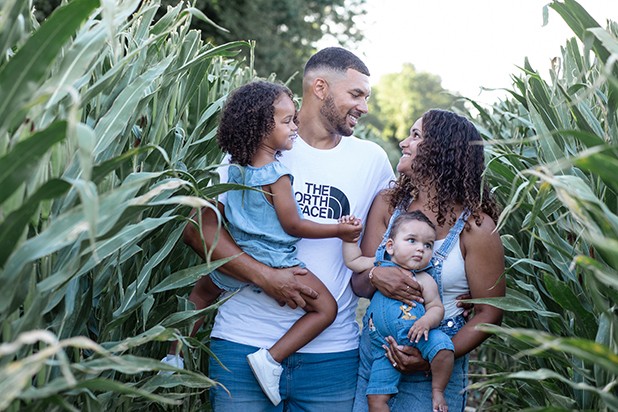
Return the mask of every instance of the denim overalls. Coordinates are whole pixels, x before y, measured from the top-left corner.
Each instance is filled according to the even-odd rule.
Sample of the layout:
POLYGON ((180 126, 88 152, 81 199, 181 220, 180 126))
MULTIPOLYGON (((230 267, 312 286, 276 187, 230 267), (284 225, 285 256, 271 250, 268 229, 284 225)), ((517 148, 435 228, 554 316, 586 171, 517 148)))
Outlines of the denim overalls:
MULTIPOLYGON (((402 374, 397 395, 388 402, 392 412, 408 412, 432 410, 431 376, 423 372, 408 374, 402 374)), ((368 410, 366 395, 368 386, 368 382, 372 366, 371 337, 371 332, 368 326, 368 311, 363 319, 363 328, 360 343, 360 362, 355 403, 352 411, 363 412, 368 410)), ((468 355, 456 359, 451 377, 445 391, 445 395, 450 411, 464 411, 466 400, 465 388, 467 384, 468 366, 468 355)), ((426 270, 435 280, 438 285, 441 299, 443 293, 441 280, 443 262, 456 244, 467 219, 470 215, 469 211, 464 211, 458 219, 439 248, 434 251, 431 268, 426 270)), ((383 239, 376 252, 376 263, 388 259, 388 255, 385 251, 385 245, 390 233, 391 227, 396 217, 407 210, 407 206, 395 209, 383 239)), ((454 336, 466 322, 462 315, 453 318, 445 319, 441 322, 439 329, 450 337, 454 336)))

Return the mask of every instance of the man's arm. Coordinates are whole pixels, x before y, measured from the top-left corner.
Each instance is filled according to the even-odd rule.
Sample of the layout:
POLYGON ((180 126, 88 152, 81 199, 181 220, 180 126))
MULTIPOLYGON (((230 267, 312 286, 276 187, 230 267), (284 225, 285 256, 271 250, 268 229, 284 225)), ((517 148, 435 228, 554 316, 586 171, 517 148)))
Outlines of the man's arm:
POLYGON ((314 298, 318 297, 316 291, 300 283, 294 276, 307 274, 307 270, 299 267, 279 269, 274 269, 259 262, 241 250, 226 230, 218 225, 218 216, 212 208, 201 208, 201 229, 191 223, 187 224, 183 232, 183 241, 205 260, 205 250, 202 239, 206 245, 206 250, 211 250, 216 240, 216 245, 212 250, 211 259, 216 260, 236 255, 240 255, 219 268, 221 272, 237 279, 257 285, 267 294, 282 304, 286 304, 292 308, 305 307, 306 303, 304 296, 314 298))

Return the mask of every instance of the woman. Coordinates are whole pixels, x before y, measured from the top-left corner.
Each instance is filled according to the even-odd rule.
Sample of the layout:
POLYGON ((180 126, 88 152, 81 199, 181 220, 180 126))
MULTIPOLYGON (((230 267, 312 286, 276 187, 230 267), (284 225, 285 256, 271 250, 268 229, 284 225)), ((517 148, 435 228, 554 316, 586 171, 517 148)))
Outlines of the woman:
MULTIPOLYGON (((388 229, 391 217, 405 211, 421 210, 435 224, 437 233, 433 262, 433 275, 440 288, 445 310, 445 317, 440 327, 453 340, 456 362, 445 394, 449 411, 463 411, 466 403, 465 387, 467 383, 468 353, 481 344, 489 335, 474 329, 480 323, 500 324, 503 311, 490 305, 475 304, 473 317, 466 323, 463 314, 464 308, 458 305, 456 297, 467 293, 473 298, 487 298, 504 296, 505 290, 503 246, 496 228, 498 209, 482 179, 484 168, 484 156, 481 136, 469 120, 452 112, 441 110, 430 110, 414 123, 407 138, 401 142, 402 156, 397 166, 400 176, 395 186, 376 197, 367 220, 361 247, 365 256, 373 256, 388 229)), ((404 374, 398 393, 389 403, 392 411, 426 411, 432 409, 431 378, 428 373, 429 365, 414 348, 397 346, 392 337, 386 337, 390 345, 385 351, 393 366, 404 374)), ((419 299, 418 284, 406 273, 396 268, 375 267, 352 277, 353 290, 360 296, 370 297, 377 288, 385 295, 407 303, 419 299)), ((367 411, 365 391, 371 364, 369 337, 370 332, 365 318, 360 347, 361 358, 354 411, 367 411)))

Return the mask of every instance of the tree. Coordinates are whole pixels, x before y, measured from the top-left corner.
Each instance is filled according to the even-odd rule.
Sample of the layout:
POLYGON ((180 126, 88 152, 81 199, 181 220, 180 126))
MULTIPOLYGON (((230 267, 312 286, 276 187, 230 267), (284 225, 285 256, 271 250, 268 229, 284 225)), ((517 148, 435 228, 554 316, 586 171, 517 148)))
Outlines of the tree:
MULTIPOLYGON (((356 27, 354 20, 366 13, 364 6, 365 0, 193 0, 198 8, 217 24, 229 31, 225 32, 206 22, 194 20, 195 28, 201 30, 203 39, 214 44, 220 44, 240 39, 256 41, 254 67, 260 77, 267 77, 274 72, 281 81, 287 81, 290 77, 295 76, 289 86, 299 95, 301 91, 302 70, 307 59, 315 52, 316 42, 326 37, 334 37, 343 47, 362 40, 363 36, 356 27)), ((176 4, 179 0, 165 0, 161 4, 176 4)))
POLYGON ((425 111, 432 108, 452 108, 457 98, 442 88, 440 76, 424 72, 417 72, 413 64, 405 63, 399 73, 388 74, 381 77, 378 84, 373 88, 372 96, 369 102, 370 114, 368 121, 375 127, 381 131, 382 138, 387 141, 397 142, 406 137, 411 126, 416 119, 420 118, 425 111))
MULTIPOLYGON (((301 94, 302 70, 306 61, 316 50, 316 43, 320 40, 330 37, 344 47, 360 42, 364 35, 356 28, 358 19, 366 14, 365 5, 367 0, 184 0, 201 11, 216 24, 193 18, 191 27, 201 31, 203 40, 218 45, 241 39, 255 41, 254 58, 254 67, 259 77, 268 77, 274 72, 279 80, 286 81, 294 76, 289 85, 295 93, 301 94)), ((62 0, 33 0, 38 21, 42 21, 60 4, 62 0)), ((169 6, 175 6, 182 0, 162 0, 157 17, 161 17, 169 6)), ((246 51, 244 57, 250 62, 250 57, 246 51)), ((143 4, 151 0, 142 0, 143 4)))

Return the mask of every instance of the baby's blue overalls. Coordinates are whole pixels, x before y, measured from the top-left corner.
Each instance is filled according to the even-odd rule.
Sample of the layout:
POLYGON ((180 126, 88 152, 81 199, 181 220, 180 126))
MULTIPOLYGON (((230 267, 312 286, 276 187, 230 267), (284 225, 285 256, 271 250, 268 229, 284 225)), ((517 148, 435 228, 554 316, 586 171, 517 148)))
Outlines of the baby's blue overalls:
MULTIPOLYGON (((397 339, 398 343, 411 346, 406 335, 410 326, 394 325, 392 334, 387 332, 381 336, 375 331, 370 331, 369 320, 373 313, 375 323, 375 313, 368 309, 363 319, 363 328, 360 344, 360 365, 356 396, 353 412, 363 412, 368 410, 366 395, 382 393, 399 393, 388 402, 392 412, 401 411, 411 412, 432 410, 431 377, 422 372, 402 375, 392 366, 386 357, 380 342, 384 336, 392 336, 397 339), (380 378, 380 373, 375 379, 373 366, 377 361, 397 374, 395 382, 399 383, 399 387, 387 388, 388 383, 374 383, 373 381, 380 378), (380 386, 390 391, 377 392, 380 386), (404 343, 399 339, 402 335, 408 342, 404 343)), ((446 238, 440 247, 434 251, 430 267, 425 271, 433 277, 437 284, 441 299, 443 294, 441 278, 443 262, 455 245, 465 225, 470 212, 464 211, 450 230, 446 238)), ((450 410, 463 411, 465 406, 465 394, 464 389, 467 384, 467 355, 456 359, 451 378, 445 392, 445 396, 450 410)), ((438 328, 431 331, 440 331, 452 338, 465 323, 464 317, 460 315, 454 318, 444 319, 438 328)), ((389 237, 392 224, 397 216, 407 210, 407 206, 396 209, 391 218, 383 239, 376 253, 376 265, 388 259, 388 255, 385 250, 386 241, 389 237)), ((377 296, 383 295, 377 291, 371 301, 370 308, 377 296)), ((400 302, 397 301, 396 309, 401 313, 400 302)), ((417 305, 423 311, 422 305, 417 305)))
MULTIPOLYGON (((417 343, 410 341, 407 335, 409 330, 416 321, 426 313, 424 305, 410 306, 397 300, 387 297, 380 292, 376 291, 367 310, 369 333, 371 341, 373 361, 367 390, 367 394, 394 394, 398 392, 398 385, 402 374, 391 365, 389 360, 386 356, 383 347, 386 343, 385 337, 390 336, 394 337, 398 344, 408 346, 413 346, 419 349, 423 358, 431 362, 439 350, 455 350, 451 340, 445 333, 438 329, 430 329, 427 340, 421 338, 417 343)), ((376 263, 382 266, 397 266, 392 261, 385 259, 376 263)))

